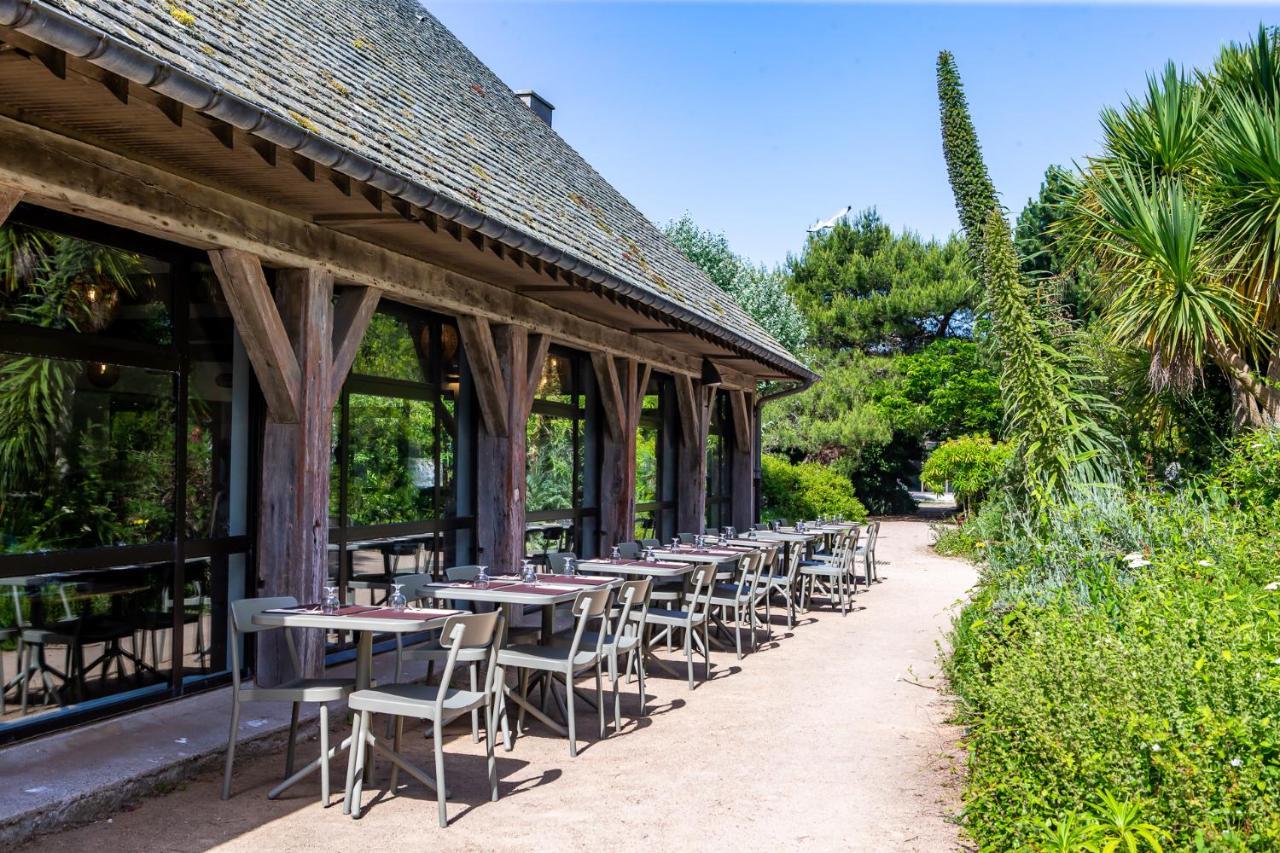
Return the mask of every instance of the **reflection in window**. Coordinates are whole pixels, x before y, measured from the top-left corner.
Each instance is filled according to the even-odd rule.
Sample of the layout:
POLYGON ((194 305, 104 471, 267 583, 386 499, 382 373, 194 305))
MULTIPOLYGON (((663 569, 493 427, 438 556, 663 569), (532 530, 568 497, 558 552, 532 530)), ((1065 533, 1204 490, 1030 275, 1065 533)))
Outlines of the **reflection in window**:
POLYGON ((732 482, 730 466, 729 439, 730 435, 728 395, 717 393, 713 409, 706 451, 707 479, 705 520, 707 531, 716 531, 731 524, 732 482))
POLYGON ((582 534, 583 474, 585 461, 584 428, 586 417, 585 360, 570 351, 556 349, 547 355, 526 430, 526 551, 531 554, 557 549, 576 550, 582 534))
POLYGON ((358 394, 350 394, 350 407, 348 509, 349 523, 355 527, 438 518, 435 495, 437 480, 435 445, 435 418, 431 401, 358 394))

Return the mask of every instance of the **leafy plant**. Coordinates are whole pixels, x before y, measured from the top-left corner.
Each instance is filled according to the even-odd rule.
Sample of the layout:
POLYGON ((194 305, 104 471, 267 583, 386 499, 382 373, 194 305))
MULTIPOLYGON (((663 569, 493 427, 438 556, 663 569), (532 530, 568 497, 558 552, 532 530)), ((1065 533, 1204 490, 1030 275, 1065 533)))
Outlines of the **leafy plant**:
POLYGON ((819 517, 839 516, 858 521, 865 519, 867 511, 854 495, 848 480, 830 468, 816 463, 800 463, 794 465, 779 457, 767 454, 762 457, 762 488, 764 504, 763 517, 767 519, 809 520, 819 517))
POLYGON ((972 512, 1004 474, 1010 459, 1009 445, 994 442, 986 435, 967 435, 944 442, 931 453, 924 466, 921 475, 922 482, 928 488, 939 492, 949 483, 959 505, 966 515, 972 512))

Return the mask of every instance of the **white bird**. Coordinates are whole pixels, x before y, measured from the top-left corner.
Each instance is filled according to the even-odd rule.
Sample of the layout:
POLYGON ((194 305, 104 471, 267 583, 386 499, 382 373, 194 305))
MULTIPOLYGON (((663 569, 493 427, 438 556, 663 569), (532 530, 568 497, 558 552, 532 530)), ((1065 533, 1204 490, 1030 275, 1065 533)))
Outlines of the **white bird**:
POLYGON ((846 206, 828 219, 823 221, 819 221, 815 223, 807 229, 807 233, 817 233, 834 227, 840 219, 846 216, 851 210, 851 206, 846 206))

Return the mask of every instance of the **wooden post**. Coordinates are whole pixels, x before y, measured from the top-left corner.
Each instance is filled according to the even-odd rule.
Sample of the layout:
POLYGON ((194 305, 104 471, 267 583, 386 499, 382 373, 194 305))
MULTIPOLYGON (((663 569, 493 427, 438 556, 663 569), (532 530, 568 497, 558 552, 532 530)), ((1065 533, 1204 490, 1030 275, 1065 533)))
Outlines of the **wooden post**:
POLYGON ((478 478, 477 539, 481 561, 499 573, 516 569, 524 553, 527 422, 550 343, 545 335, 530 333, 522 326, 491 324, 481 317, 459 317, 459 328, 480 403, 482 422, 478 438, 477 473, 478 478))
POLYGON ((677 532, 703 532, 705 524, 706 478, 706 448, 715 389, 704 388, 690 377, 678 374, 675 378, 681 429, 680 441, 678 447, 677 502, 677 532))
MULTIPOLYGON (((361 287, 347 292, 339 303, 340 329, 334 326, 333 275, 320 269, 278 270, 273 300, 257 257, 233 250, 214 250, 209 255, 268 405, 262 445, 262 471, 256 555, 261 596, 292 596, 302 603, 318 601, 328 578, 328 539, 330 452, 333 403, 378 302, 378 292, 361 287)), ((257 649, 256 683, 269 687, 293 676, 293 668, 283 636, 276 632, 262 635, 257 649)), ((323 635, 309 630, 295 637, 305 676, 315 677, 323 673, 323 635)))
POLYGON ((742 390, 732 390, 730 394, 734 426, 734 442, 731 459, 732 479, 732 503, 730 524, 740 531, 749 529, 754 520, 755 512, 755 435, 754 422, 755 412, 754 395, 742 390))
POLYGON ((606 547, 634 539, 635 509, 636 442, 639 422, 651 370, 650 364, 641 365, 634 359, 617 359, 605 353, 593 353, 592 360, 608 429, 603 442, 601 478, 601 532, 606 547))

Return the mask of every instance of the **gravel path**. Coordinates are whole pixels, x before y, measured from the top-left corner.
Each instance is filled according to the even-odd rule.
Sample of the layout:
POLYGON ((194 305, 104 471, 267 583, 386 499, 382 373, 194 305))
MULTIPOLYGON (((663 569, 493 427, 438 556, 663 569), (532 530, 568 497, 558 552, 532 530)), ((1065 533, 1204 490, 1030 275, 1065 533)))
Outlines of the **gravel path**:
MULTIPOLYGON (((713 654, 713 680, 689 692, 683 679, 650 678, 650 716, 636 723, 624 717, 635 701, 623 706, 625 730, 568 758, 566 744, 534 726, 511 753, 499 752, 502 800, 489 804, 484 792, 483 751, 463 735, 446 743, 448 779, 456 789, 447 831, 436 827, 434 799, 414 782, 395 797, 366 789, 367 812, 359 822, 342 817, 340 805, 323 811, 318 804, 318 782, 296 786, 283 801, 266 801, 265 792, 280 770, 280 759, 258 760, 238 767, 233 800, 219 801, 217 775, 207 773, 175 792, 149 800, 106 821, 40 839, 29 850, 75 851, 130 850, 340 850, 424 849, 459 850, 791 850, 942 851, 963 849, 953 820, 958 800, 958 764, 935 660, 949 610, 977 579, 971 565, 932 554, 928 525, 917 521, 886 521, 880 541, 883 582, 857 598, 858 610, 846 616, 817 609, 792 631, 776 627, 777 642, 738 662, 731 652, 713 654)), ((414 737, 412 750, 422 766, 430 766, 429 742, 414 737)), ((346 761, 334 761, 335 786, 340 787, 346 761)), ((383 761, 377 781, 387 780, 383 761)))

